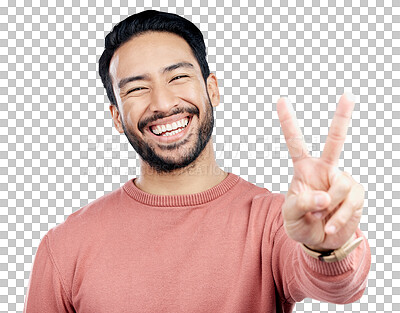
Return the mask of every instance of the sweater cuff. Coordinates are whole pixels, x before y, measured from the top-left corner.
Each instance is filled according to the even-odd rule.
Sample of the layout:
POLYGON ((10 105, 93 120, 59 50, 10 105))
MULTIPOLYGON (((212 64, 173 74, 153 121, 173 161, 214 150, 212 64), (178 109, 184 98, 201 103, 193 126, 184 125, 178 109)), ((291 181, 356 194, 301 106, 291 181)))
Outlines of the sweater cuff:
MULTIPOLYGON (((309 268, 313 271, 321 274, 327 276, 334 276, 342 274, 351 270, 355 267, 356 254, 361 253, 365 245, 364 238, 362 243, 344 259, 336 262, 330 263, 324 262, 314 258, 306 253, 300 246, 298 247, 300 251, 302 261, 306 263, 309 268)), ((362 237, 362 235, 358 229, 356 233, 357 238, 362 237)))

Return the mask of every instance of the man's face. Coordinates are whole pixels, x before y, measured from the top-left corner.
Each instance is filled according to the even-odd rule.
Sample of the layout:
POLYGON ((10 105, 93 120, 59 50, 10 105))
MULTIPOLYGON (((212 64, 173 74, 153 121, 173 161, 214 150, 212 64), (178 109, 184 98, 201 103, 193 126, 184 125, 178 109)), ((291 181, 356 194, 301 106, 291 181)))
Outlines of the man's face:
POLYGON ((218 88, 215 76, 211 74, 207 81, 207 87, 205 83, 198 63, 186 41, 175 34, 163 32, 149 32, 133 38, 118 49, 111 60, 110 69, 115 94, 119 110, 112 106, 110 107, 116 127, 120 132, 124 132, 132 146, 144 161, 159 172, 168 172, 178 168, 185 167, 197 159, 209 141, 213 127, 213 107, 219 104, 218 88), (211 99, 208 93, 207 88, 211 91, 211 99))

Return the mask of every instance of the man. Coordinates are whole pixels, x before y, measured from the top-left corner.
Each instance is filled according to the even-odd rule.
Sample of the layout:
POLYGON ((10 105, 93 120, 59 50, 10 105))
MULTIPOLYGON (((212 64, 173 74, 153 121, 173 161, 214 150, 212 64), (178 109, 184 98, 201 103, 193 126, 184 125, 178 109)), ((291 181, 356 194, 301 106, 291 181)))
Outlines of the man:
POLYGON ((213 109, 220 101, 216 76, 208 70, 203 34, 192 23, 176 15, 154 11, 146 11, 129 17, 116 26, 106 38, 105 50, 99 61, 99 72, 111 103, 110 110, 116 129, 125 134, 141 159, 141 175, 129 181, 121 188, 97 200, 74 213, 63 223, 50 230, 42 240, 35 257, 25 304, 25 312, 256 312, 291 312, 296 302, 308 297, 336 303, 350 303, 360 298, 365 288, 371 259, 368 244, 358 227, 362 212, 364 189, 348 175, 336 169, 354 103, 350 94, 341 97, 321 159, 310 157, 290 105, 286 99, 279 99, 277 108, 282 128, 294 166, 294 177, 286 196, 271 193, 219 168, 216 163, 211 138, 213 126, 213 109))

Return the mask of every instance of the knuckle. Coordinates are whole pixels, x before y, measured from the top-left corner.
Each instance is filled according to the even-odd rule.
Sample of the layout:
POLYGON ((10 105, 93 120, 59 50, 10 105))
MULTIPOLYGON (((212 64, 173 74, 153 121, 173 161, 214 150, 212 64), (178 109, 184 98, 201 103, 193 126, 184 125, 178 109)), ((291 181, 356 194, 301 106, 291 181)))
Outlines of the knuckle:
POLYGON ((347 219, 343 216, 338 216, 336 219, 335 224, 339 226, 340 229, 342 227, 347 223, 347 219))
POLYGON ((353 206, 354 207, 359 208, 363 207, 364 203, 365 193, 364 187, 360 184, 358 184, 353 188, 355 188, 354 195, 355 195, 352 200, 351 203, 353 206))
POLYGON ((364 197, 359 197, 357 202, 358 208, 362 208, 364 205, 364 197))
POLYGON ((359 183, 357 183, 355 188, 357 188, 360 194, 364 197, 365 195, 365 188, 359 183))
POLYGON ((349 199, 348 202, 348 206, 352 209, 354 210, 355 208, 359 208, 361 204, 361 201, 358 199, 349 199))
POLYGON ((351 176, 348 172, 344 171, 341 173, 348 178, 351 178, 351 176))
POLYGON ((303 194, 299 196, 297 200, 297 206, 300 210, 305 211, 307 207, 307 200, 305 195, 303 194))
POLYGON ((340 182, 340 188, 345 192, 349 192, 352 187, 355 184, 352 182, 352 178, 345 174, 341 177, 339 184, 340 182))
POLYGON ((356 220, 360 219, 363 213, 363 208, 359 208, 361 209, 356 210, 353 215, 353 218, 358 219, 356 220))
POLYGON ((345 140, 345 136, 340 134, 340 133, 331 132, 329 135, 329 138, 333 141, 337 142, 341 142, 345 140))
POLYGON ((304 210, 305 204, 304 197, 299 197, 299 199, 297 201, 297 205, 299 209, 304 210))

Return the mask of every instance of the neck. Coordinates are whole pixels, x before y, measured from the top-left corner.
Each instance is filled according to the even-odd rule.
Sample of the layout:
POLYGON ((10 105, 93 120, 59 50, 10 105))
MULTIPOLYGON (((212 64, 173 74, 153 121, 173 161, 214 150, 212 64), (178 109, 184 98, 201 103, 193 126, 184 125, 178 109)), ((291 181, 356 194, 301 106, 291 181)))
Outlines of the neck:
POLYGON ((153 169, 146 163, 142 161, 141 168, 141 175, 134 181, 136 186, 143 191, 151 194, 162 195, 182 195, 199 193, 211 188, 223 181, 226 177, 227 173, 220 169, 215 160, 214 153, 212 146, 212 141, 210 140, 206 147, 195 161, 187 167, 167 173, 159 173, 153 169))

